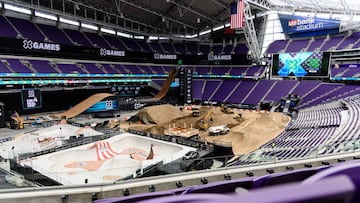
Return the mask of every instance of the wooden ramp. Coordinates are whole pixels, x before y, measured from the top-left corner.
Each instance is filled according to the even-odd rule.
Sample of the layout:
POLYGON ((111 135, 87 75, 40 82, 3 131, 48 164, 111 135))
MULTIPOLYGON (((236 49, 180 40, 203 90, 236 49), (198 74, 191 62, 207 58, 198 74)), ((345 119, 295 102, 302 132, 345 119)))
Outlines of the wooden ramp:
POLYGON ((178 74, 179 70, 178 68, 174 68, 170 73, 168 77, 162 86, 162 87, 159 93, 152 98, 161 100, 164 96, 166 96, 166 95, 170 88, 171 84, 174 80, 175 79, 177 74, 178 74))
POLYGON ((55 115, 56 117, 60 117, 65 116, 68 120, 68 118, 72 118, 82 113, 89 108, 98 102, 106 98, 111 96, 115 96, 114 94, 106 93, 98 93, 91 96, 79 103, 73 107, 62 113, 56 114, 55 115))

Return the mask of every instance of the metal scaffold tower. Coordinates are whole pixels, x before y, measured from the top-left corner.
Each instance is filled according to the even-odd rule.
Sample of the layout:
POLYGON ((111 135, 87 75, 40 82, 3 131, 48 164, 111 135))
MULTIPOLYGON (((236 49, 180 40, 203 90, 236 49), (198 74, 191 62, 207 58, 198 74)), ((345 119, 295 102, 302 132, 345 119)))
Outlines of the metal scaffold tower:
POLYGON ((243 29, 249 48, 251 52, 251 57, 252 55, 253 60, 258 61, 261 57, 261 52, 254 24, 253 19, 254 18, 252 15, 251 11, 251 7, 248 1, 246 0, 244 0, 244 13, 245 25, 243 29))

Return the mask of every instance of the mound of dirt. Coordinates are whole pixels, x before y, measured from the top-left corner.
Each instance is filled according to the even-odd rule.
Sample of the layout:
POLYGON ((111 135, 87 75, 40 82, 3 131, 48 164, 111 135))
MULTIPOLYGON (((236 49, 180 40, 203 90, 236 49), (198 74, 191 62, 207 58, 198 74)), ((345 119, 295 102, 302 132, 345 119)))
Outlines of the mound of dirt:
POLYGON ((188 115, 188 114, 181 111, 176 107, 172 105, 168 104, 163 104, 165 105, 158 105, 154 106, 146 107, 139 111, 136 115, 137 116, 146 124, 160 124, 168 122, 188 115))

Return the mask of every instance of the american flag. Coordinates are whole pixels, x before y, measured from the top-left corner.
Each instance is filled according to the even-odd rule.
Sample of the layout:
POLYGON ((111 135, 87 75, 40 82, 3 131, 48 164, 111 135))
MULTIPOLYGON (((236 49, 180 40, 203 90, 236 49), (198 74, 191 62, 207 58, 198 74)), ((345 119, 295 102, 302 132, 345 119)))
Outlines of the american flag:
POLYGON ((244 27, 244 0, 240 0, 231 4, 231 9, 230 24, 230 28, 233 29, 240 28, 244 27))

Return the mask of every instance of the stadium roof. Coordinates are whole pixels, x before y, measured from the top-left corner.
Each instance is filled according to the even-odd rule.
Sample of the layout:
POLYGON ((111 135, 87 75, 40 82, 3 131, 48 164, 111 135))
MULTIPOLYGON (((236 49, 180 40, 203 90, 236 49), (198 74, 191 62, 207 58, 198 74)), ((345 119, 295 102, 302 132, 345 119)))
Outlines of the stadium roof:
MULTIPOLYGON (((168 35, 172 37, 175 35, 195 35, 209 29, 222 27, 229 22, 230 16, 230 4, 236 0, 42 0, 1 0, 2 2, 14 4, 21 6, 28 6, 36 10, 41 9, 45 12, 51 12, 60 15, 67 15, 73 19, 82 18, 82 22, 91 24, 94 23, 113 29, 120 30, 134 34, 153 35, 168 35)), ((302 11, 314 13, 328 13, 352 15, 353 14, 360 14, 360 4, 358 0, 247 0, 251 6, 252 10, 252 14, 258 14, 267 10, 286 11, 302 11)))
POLYGON ((294 10, 298 11, 319 12, 343 14, 359 14, 360 12, 360 2, 357 0, 268 0, 270 4, 271 4, 273 9, 278 10, 294 10))

